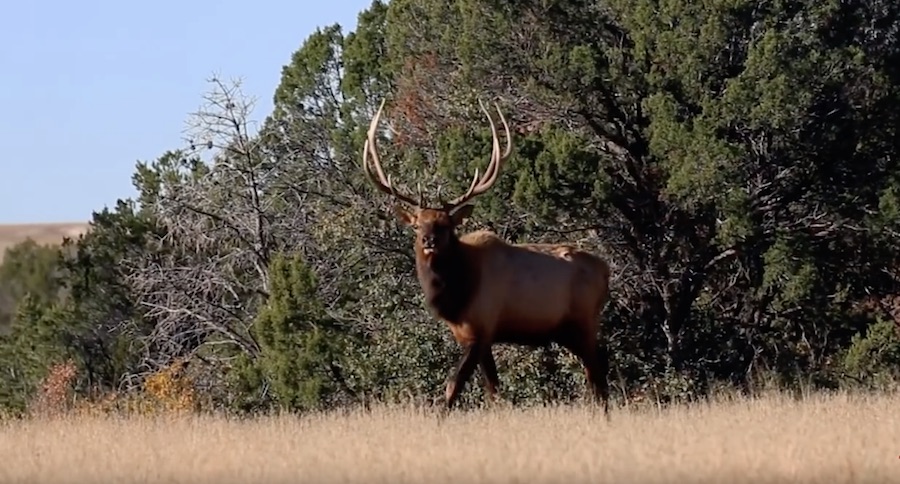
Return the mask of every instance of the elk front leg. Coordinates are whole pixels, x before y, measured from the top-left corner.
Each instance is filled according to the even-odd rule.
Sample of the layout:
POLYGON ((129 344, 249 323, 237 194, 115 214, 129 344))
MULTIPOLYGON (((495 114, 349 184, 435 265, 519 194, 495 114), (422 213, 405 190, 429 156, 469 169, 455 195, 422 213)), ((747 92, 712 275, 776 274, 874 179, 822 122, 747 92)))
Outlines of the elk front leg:
POLYGON ((471 376, 479 360, 480 355, 478 343, 468 343, 463 345, 464 351, 447 385, 445 394, 447 409, 450 410, 464 388, 466 383, 471 376))

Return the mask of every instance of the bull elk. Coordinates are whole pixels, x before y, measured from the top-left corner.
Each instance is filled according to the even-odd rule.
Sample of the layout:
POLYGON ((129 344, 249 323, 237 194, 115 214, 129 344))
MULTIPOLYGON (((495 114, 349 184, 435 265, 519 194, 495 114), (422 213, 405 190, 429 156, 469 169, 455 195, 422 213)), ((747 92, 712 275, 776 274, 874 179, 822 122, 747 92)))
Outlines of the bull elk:
POLYGON ((363 151, 363 170, 375 187, 398 200, 395 211, 399 221, 415 230, 415 256, 417 276, 432 315, 444 321, 464 351, 445 388, 446 410, 451 409, 477 365, 481 367, 490 401, 498 397, 499 379, 491 348, 493 344, 503 343, 540 347, 555 342, 581 359, 596 404, 600 399, 608 417, 608 351, 605 343, 598 344, 599 318, 609 298, 610 267, 600 257, 567 244, 509 244, 491 231, 481 230, 458 236, 455 229, 472 214, 474 206, 466 203, 491 188, 512 149, 510 130, 499 107, 495 105, 506 134, 507 146, 502 155, 495 122, 482 102, 478 101, 491 126, 493 147, 489 165, 480 179, 477 168, 468 190, 461 196, 438 206, 426 206, 420 191, 418 200, 395 189, 381 167, 375 141, 376 129, 385 104, 383 100, 370 125, 363 151))

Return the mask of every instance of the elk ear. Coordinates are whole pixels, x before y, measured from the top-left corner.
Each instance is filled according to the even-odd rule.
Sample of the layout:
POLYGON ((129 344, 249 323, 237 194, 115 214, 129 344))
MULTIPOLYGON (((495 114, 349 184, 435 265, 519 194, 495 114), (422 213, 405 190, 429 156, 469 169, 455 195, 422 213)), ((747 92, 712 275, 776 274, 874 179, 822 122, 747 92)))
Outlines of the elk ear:
POLYGON ((408 210, 400 204, 394 206, 394 210, 397 217, 400 222, 408 226, 414 226, 416 221, 416 217, 414 213, 408 210))
POLYGON ((455 227, 463 223, 466 219, 470 217, 474 209, 474 205, 468 204, 469 205, 464 205, 455 211, 451 216, 451 220, 455 227))

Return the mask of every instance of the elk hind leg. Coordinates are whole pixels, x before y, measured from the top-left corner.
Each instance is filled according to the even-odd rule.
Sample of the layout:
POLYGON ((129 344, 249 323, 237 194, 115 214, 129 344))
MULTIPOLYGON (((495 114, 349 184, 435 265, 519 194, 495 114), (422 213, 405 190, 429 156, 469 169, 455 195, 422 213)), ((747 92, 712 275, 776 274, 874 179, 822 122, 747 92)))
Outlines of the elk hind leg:
POLYGON ((594 403, 602 403, 605 416, 609 417, 609 403, 608 370, 609 366, 608 359, 608 352, 605 345, 600 346, 594 341, 590 343, 585 343, 582 349, 583 354, 582 359, 585 369, 586 378, 590 384, 593 391, 593 399, 594 403))
POLYGON ((481 350, 480 361, 480 365, 485 381, 484 387, 486 391, 486 395, 489 402, 493 404, 498 400, 499 380, 498 373, 495 361, 490 347, 486 346, 481 350))
POLYGON ((596 352, 596 371, 593 377, 593 383, 595 399, 599 397, 602 401, 605 415, 609 419, 609 386, 608 377, 610 364, 609 363, 609 352, 607 342, 603 342, 599 344, 595 344, 596 352))
POLYGON ((586 379, 592 391, 592 399, 595 404, 602 402, 605 416, 609 417, 609 388, 608 383, 609 361, 608 350, 606 344, 599 345, 595 334, 576 329, 579 325, 573 324, 559 336, 558 342, 569 350, 582 361, 584 367, 586 379))

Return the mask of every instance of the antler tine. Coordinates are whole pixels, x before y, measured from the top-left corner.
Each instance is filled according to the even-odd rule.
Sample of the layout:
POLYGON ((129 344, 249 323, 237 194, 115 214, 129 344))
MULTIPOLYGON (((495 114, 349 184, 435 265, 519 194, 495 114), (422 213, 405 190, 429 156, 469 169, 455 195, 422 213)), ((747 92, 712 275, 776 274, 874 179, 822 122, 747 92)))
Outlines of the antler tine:
MULTIPOLYGON (((497 111, 503 125, 505 134, 507 141, 507 146, 505 151, 501 156, 502 161, 505 162, 509 157, 512 151, 511 134, 510 129, 505 119, 505 117, 497 104, 495 102, 495 108, 497 111)), ((498 148, 499 151, 499 145, 498 148)))
POLYGON ((418 203, 411 197, 397 191, 392 185, 390 176, 386 177, 381 165, 377 152, 377 147, 375 139, 375 134, 385 102, 383 98, 378 110, 370 123, 363 149, 363 170, 372 183, 381 191, 413 206, 421 206, 421 199, 418 203), (375 171, 374 175, 369 165, 369 158, 370 154, 375 171))
POLYGON ((487 117, 491 128, 492 138, 492 151, 489 165, 485 171, 483 177, 479 180, 478 170, 476 169, 475 175, 467 191, 461 196, 445 204, 449 207, 454 208, 485 192, 495 183, 501 167, 511 153, 512 149, 511 136, 509 127, 502 112, 495 102, 495 107, 500 117, 507 140, 507 148, 501 156, 500 149, 499 139, 495 123, 490 114, 479 98, 479 105, 481 109, 487 117))
POLYGON ((485 189, 492 185, 498 173, 499 173, 498 168, 500 152, 500 148, 499 141, 496 130, 496 126, 492 118, 479 99, 479 104, 482 110, 488 118, 491 129, 492 137, 492 146, 491 161, 484 175, 484 180, 481 181, 474 194, 480 193, 479 188, 486 185, 485 189))
POLYGON ((499 115, 503 125, 507 141, 507 148, 501 156, 500 151, 500 146, 495 125, 492 118, 482 104, 482 110, 488 117, 492 132, 492 162, 489 166, 490 174, 486 171, 484 179, 474 191, 473 196, 483 193, 493 185, 499 173, 501 164, 508 158, 511 153, 512 147, 510 130, 508 125, 502 112, 495 102, 495 108, 499 115))

